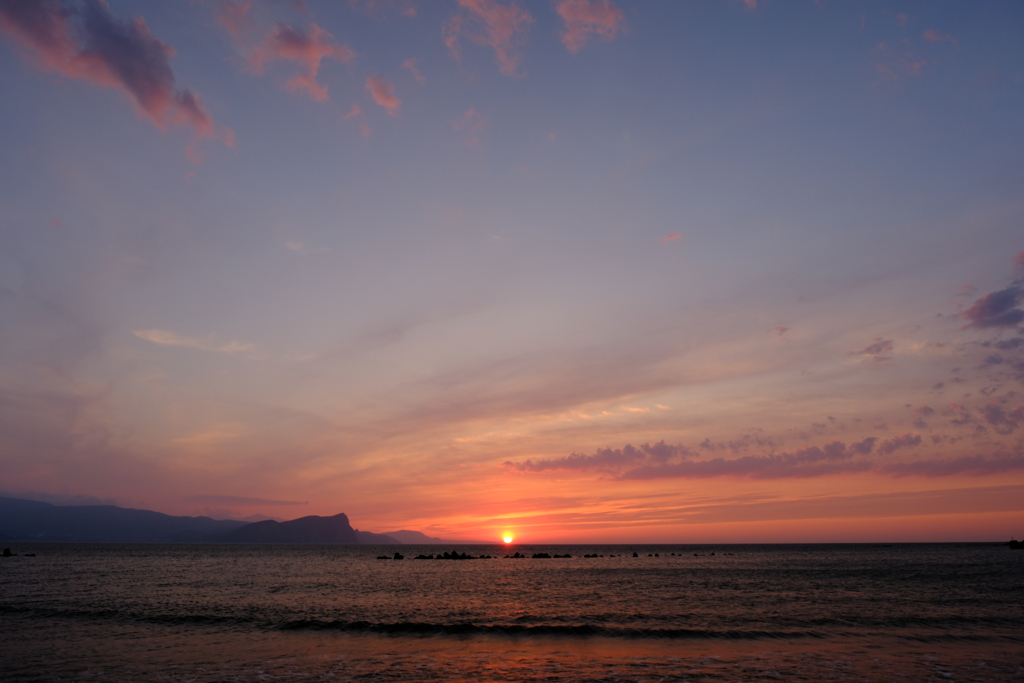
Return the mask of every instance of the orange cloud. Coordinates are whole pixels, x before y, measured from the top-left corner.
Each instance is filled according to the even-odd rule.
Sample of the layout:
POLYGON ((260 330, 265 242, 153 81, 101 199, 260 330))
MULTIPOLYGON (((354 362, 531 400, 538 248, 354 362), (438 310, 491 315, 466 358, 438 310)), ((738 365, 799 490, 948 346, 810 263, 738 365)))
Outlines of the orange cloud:
POLYGON ((622 11, 607 0, 561 0, 556 6, 556 11, 565 23, 565 29, 562 35, 562 41, 570 53, 577 53, 585 44, 589 34, 596 34, 607 40, 613 40, 623 24, 624 18, 622 11))
POLYGON ((361 110, 357 104, 353 104, 352 109, 346 114, 341 119, 347 121, 361 114, 361 110))
POLYGON ((666 236, 661 240, 663 244, 667 244, 673 241, 677 241, 681 239, 681 233, 674 233, 666 236))
POLYGON ((198 138, 217 138, 229 146, 234 144, 233 132, 223 127, 218 131, 198 95, 186 88, 176 89, 174 75, 168 61, 176 52, 153 35, 141 16, 124 22, 112 16, 106 3, 90 3, 78 8, 69 8, 59 0, 41 0, 37 2, 0 4, 0 29, 12 37, 36 59, 39 68, 70 78, 84 80, 105 87, 118 88, 132 99, 140 112, 162 131, 172 126, 188 126, 198 138))
POLYGON ((366 86, 375 102, 386 109, 391 116, 397 115, 401 105, 401 101, 394 94, 394 85, 383 76, 378 75, 367 78, 366 86))
POLYGON ((756 9, 758 0, 742 0, 748 11, 752 11, 756 9))
POLYGON ((279 22, 252 53, 250 63, 257 73, 262 73, 265 63, 281 60, 295 61, 306 69, 305 73, 298 74, 287 81, 285 87, 289 90, 306 90, 315 101, 324 101, 328 100, 328 89, 316 80, 322 60, 328 58, 336 59, 347 65, 356 58, 356 53, 350 47, 334 42, 332 35, 314 23, 307 32, 279 22))
POLYGON ((406 60, 400 66, 410 71, 418 83, 422 84, 426 82, 426 80, 419 71, 417 66, 418 58, 413 57, 406 60))
POLYGON ((508 5, 501 5, 495 0, 458 0, 460 7, 464 9, 465 13, 453 16, 442 28, 442 40, 457 59, 461 59, 460 36, 467 26, 478 29, 467 33, 468 38, 477 44, 493 48, 499 64, 499 71, 504 75, 512 77, 522 76, 517 72, 520 56, 516 47, 523 42, 527 28, 534 20, 530 14, 513 2, 508 5))

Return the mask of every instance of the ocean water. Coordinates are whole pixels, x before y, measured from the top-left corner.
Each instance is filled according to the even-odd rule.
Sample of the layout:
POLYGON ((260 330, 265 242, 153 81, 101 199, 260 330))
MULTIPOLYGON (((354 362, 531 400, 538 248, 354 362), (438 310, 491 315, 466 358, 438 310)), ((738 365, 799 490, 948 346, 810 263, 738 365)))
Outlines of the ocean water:
POLYGON ((18 681, 271 681, 276 680, 475 681, 868 681, 1024 681, 1024 551, 988 544, 652 546, 298 546, 9 544, 18 556, 0 560, 0 679, 18 681), (494 559, 415 560, 416 555, 448 551, 494 559), (399 550, 406 560, 376 559, 399 550), (532 559, 535 552, 573 557, 532 559), (504 558, 515 551, 527 558, 504 558))

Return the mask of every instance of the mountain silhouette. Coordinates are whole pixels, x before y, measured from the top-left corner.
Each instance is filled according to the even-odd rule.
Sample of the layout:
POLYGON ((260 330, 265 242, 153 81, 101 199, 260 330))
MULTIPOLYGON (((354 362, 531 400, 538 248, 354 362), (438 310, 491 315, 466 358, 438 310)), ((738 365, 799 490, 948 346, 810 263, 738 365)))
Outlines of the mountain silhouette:
POLYGON ((309 516, 285 522, 277 522, 273 520, 267 520, 246 525, 228 532, 217 539, 219 542, 234 543, 255 543, 276 544, 283 543, 306 544, 340 544, 355 545, 359 543, 355 530, 350 526, 347 516, 343 513, 328 517, 309 516))

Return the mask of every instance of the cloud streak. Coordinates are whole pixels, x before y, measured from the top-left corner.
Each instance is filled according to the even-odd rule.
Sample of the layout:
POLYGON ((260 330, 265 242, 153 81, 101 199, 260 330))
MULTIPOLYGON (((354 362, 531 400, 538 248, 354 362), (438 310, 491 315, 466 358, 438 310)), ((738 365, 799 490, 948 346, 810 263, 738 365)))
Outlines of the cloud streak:
POLYGON ((216 343, 211 337, 205 338, 195 338, 182 335, 170 331, 153 329, 151 330, 134 330, 133 334, 139 338, 156 344, 189 348, 198 350, 234 354, 252 354, 255 350, 253 345, 234 341, 223 344, 216 343))
MULTIPOLYGON (((218 139, 232 147, 235 135, 230 129, 217 127, 197 94, 186 88, 178 88, 169 61, 176 51, 155 37, 140 16, 124 22, 112 15, 107 4, 98 0, 87 0, 74 4, 58 0, 40 0, 36 2, 20 2, 16 0, 0 0, 0 27, 34 57, 39 68, 70 78, 120 90, 134 101, 138 111, 162 131, 175 126, 189 127, 196 137, 218 139)), ((197 149, 191 147, 190 156, 195 162, 200 159, 197 149)))

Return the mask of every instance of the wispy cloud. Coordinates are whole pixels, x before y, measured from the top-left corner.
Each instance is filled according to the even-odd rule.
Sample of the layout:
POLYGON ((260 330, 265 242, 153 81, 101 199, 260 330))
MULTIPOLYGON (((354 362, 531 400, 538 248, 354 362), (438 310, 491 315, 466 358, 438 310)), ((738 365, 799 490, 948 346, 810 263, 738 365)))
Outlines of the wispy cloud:
POLYGON ((851 351, 846 355, 862 355, 876 361, 888 360, 891 357, 886 355, 894 350, 893 340, 880 338, 876 338, 874 342, 863 349, 856 351, 851 351))
POLYGON ((465 112, 461 118, 453 123, 454 129, 467 134, 466 142, 467 146, 474 147, 478 146, 480 142, 480 135, 486 123, 486 119, 472 107, 465 112))
POLYGON ((182 347, 205 351, 233 354, 245 354, 250 355, 254 353, 255 347, 251 344, 232 341, 222 344, 215 341, 214 337, 199 338, 187 336, 164 330, 150 329, 152 330, 134 330, 133 334, 137 337, 156 344, 182 347))
POLYGON ((306 91, 315 101, 326 101, 328 97, 328 87, 316 81, 321 63, 324 59, 335 59, 345 64, 351 63, 356 57, 355 51, 348 46, 335 42, 332 35, 314 23, 306 30, 301 29, 278 22, 253 51, 250 57, 250 63, 257 73, 262 73, 265 64, 280 60, 294 61, 305 68, 305 72, 297 74, 285 82, 286 89, 293 91, 306 91))
POLYGON ((252 7, 252 0, 221 0, 216 13, 217 22, 234 38, 238 38, 247 30, 253 28, 253 23, 250 14, 252 7))
POLYGON ((394 86, 386 77, 379 75, 368 77, 366 82, 366 86, 375 102, 382 107, 392 116, 396 116, 400 110, 401 102, 394 94, 394 86))
MULTIPOLYGON (((139 112, 162 131, 174 126, 187 126, 197 138, 217 138, 229 146, 234 145, 234 134, 230 129, 217 127, 197 94, 186 88, 177 88, 169 60, 175 53, 174 49, 154 36, 141 16, 125 22, 113 16, 106 2, 93 0, 71 3, 60 0, 41 0, 30 2, 2 0, 0 4, 0 28, 14 39, 34 57, 39 68, 67 77, 121 90, 135 102, 139 112)), ((195 161, 202 159, 197 148, 191 147, 189 157, 195 161)))
POLYGON ((956 48, 959 49, 959 45, 955 38, 948 34, 944 34, 932 29, 928 29, 923 32, 922 37, 929 42, 948 42, 956 48))
POLYGON ((423 84, 426 82, 426 78, 421 74, 417 65, 420 58, 409 58, 402 62, 401 67, 408 70, 414 77, 417 83, 423 84))
POLYGON ((556 11, 565 23, 565 28, 562 34, 562 42, 570 53, 577 53, 585 44, 589 35, 596 35, 610 41, 614 39, 623 25, 624 19, 622 11, 608 0, 560 0, 556 5, 556 11))
POLYGON ((458 0, 458 4, 465 11, 451 17, 442 28, 442 38, 448 48, 457 59, 461 59, 461 49, 459 39, 463 32, 474 43, 492 48, 495 52, 501 74, 512 77, 521 77, 518 68, 520 57, 518 47, 525 39, 527 29, 534 20, 532 16, 514 2, 503 5, 494 0, 458 0))

